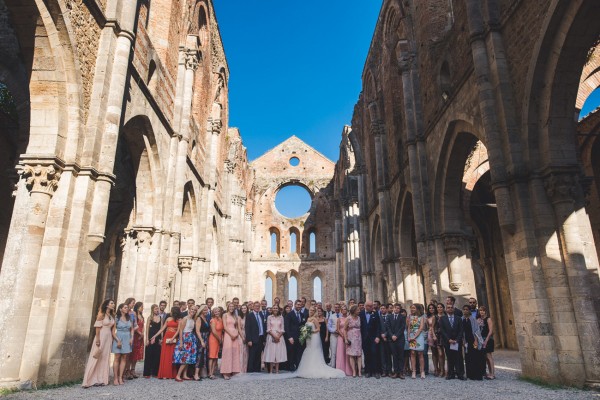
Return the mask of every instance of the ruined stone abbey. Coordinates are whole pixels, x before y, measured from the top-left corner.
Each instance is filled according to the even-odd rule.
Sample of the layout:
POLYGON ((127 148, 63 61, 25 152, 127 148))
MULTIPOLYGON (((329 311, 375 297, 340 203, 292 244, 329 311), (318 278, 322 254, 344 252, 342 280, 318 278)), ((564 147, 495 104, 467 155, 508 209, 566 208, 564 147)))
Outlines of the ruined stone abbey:
POLYGON ((253 161, 248 160, 239 130, 228 125, 228 68, 212 0, 0 0, 0 382, 54 383, 77 380, 83 374, 94 313, 102 299, 136 297, 148 306, 161 300, 214 297, 218 305, 236 296, 244 299, 263 299, 267 280, 272 288, 269 297, 290 298, 290 281, 296 282, 297 295, 311 298, 318 283, 324 301, 360 299, 422 303, 452 295, 463 301, 472 296, 489 307, 496 322, 497 345, 519 350, 524 376, 580 386, 600 384, 600 279, 600 110, 579 119, 579 112, 587 96, 600 85, 600 3, 595 0, 384 0, 363 73, 363 86, 350 126, 342 127, 338 162, 329 160, 295 136, 253 161), (273 205, 278 191, 292 184, 309 190, 313 202, 305 216, 286 219, 273 205))

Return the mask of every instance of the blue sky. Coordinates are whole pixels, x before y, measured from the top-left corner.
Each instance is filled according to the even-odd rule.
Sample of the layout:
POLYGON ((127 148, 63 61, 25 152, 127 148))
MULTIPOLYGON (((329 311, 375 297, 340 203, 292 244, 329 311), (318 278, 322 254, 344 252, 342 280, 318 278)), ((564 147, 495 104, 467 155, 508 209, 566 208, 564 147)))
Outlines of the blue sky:
POLYGON ((251 161, 294 134, 335 162, 339 155, 339 146, 343 126, 350 123, 354 105, 360 92, 362 71, 381 5, 383 0, 328 0, 297 2, 291 1, 213 0, 230 70, 229 91, 230 113, 230 126, 239 127, 251 161))

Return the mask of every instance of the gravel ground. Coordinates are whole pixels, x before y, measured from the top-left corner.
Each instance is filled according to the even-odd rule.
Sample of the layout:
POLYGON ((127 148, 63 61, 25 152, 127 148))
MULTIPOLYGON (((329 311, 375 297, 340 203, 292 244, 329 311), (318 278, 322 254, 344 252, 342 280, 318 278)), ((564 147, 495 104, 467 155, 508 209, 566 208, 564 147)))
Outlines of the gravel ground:
POLYGON ((495 355, 496 363, 496 380, 479 382, 453 380, 449 381, 429 375, 426 379, 406 380, 384 378, 380 379, 350 378, 329 380, 308 380, 296 378, 285 379, 285 372, 276 377, 265 374, 238 376, 229 381, 219 379, 212 381, 206 379, 201 382, 190 381, 179 383, 172 380, 167 381, 141 378, 126 382, 124 386, 116 387, 112 386, 84 389, 79 386, 16 393, 6 396, 7 399, 77 399, 102 398, 139 400, 177 398, 216 400, 269 399, 285 400, 290 399, 300 399, 307 400, 336 397, 334 400, 349 398, 360 400, 380 400, 404 398, 435 399, 444 399, 453 398, 485 400, 514 398, 541 399, 600 399, 600 393, 570 389, 549 389, 519 380, 520 364, 517 351, 497 351, 495 355))

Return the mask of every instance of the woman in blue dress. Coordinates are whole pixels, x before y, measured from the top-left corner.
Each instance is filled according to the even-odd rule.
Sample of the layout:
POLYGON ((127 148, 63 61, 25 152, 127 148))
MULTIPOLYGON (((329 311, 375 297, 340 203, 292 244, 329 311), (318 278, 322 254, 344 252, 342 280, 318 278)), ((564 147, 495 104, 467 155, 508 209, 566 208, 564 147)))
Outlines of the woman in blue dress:
MULTIPOLYGON (((419 365, 424 366, 424 354, 423 354, 425 347, 426 332, 425 327, 425 319, 423 315, 423 308, 417 306, 414 304, 410 306, 410 314, 407 318, 407 340, 409 345, 412 374, 412 378, 416 379, 416 361, 417 353, 419 356, 419 365)), ((425 380, 425 373, 424 368, 421 368, 421 378, 425 380)))
POLYGON ((123 375, 126 365, 128 357, 132 350, 133 337, 134 331, 134 325, 130 319, 129 308, 127 304, 122 303, 117 307, 116 322, 113 329, 113 339, 112 353, 115 353, 113 366, 114 380, 114 385, 123 385, 123 375))

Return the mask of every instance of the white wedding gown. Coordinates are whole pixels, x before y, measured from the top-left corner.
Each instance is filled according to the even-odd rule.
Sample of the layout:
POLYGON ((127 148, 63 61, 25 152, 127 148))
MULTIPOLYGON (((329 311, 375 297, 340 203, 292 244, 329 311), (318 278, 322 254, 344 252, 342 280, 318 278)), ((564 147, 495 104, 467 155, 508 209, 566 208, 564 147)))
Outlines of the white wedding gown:
POLYGON ((299 365, 295 374, 294 375, 301 378, 319 379, 342 378, 346 376, 344 371, 334 368, 329 367, 325 362, 323 354, 323 349, 318 329, 313 323, 306 323, 311 325, 313 332, 317 332, 310 335, 306 342, 306 347, 304 351, 299 365))

